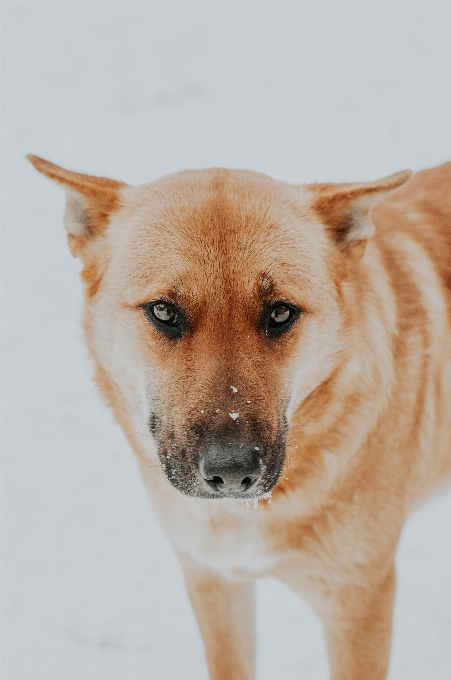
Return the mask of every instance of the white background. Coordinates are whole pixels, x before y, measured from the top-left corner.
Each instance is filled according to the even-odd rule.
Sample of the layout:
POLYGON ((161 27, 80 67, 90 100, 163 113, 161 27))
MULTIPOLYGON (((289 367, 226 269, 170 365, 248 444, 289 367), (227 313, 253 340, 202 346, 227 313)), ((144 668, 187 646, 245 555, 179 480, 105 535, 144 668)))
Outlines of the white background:
MULTIPOLYGON (((23 160, 25 152, 40 155, 71 169, 140 184, 176 170, 214 166, 255 169, 289 182, 372 180, 408 167, 416 170, 451 160, 451 2, 40 2, 3 2, 3 680, 206 680, 202 646, 174 555, 154 516, 126 440, 96 392, 80 329, 81 299, 78 263, 69 256, 62 224, 64 194, 23 160)), ((448 680, 451 675, 451 499, 449 495, 433 501, 414 516, 405 530, 398 558, 399 577, 391 680, 448 680)), ((265 581, 258 586, 258 680, 327 680, 327 666, 320 624, 307 606, 277 582, 265 581)))

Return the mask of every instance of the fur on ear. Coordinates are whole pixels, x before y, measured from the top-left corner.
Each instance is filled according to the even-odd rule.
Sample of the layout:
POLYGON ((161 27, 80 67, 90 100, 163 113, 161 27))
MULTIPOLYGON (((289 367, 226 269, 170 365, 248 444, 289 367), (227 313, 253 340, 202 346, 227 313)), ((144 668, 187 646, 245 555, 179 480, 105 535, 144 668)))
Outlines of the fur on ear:
POLYGON ((108 256, 102 237, 105 233, 111 216, 120 206, 120 189, 128 185, 124 183, 105 178, 86 175, 66 170, 48 161, 29 154, 27 158, 39 172, 62 185, 66 192, 67 200, 64 224, 68 234, 68 241, 70 250, 73 256, 81 258, 83 262, 82 279, 86 285, 85 290, 88 298, 94 296, 100 285, 108 260, 108 256))
POLYGON ((351 245, 364 243, 374 232, 374 226, 370 217, 370 209, 388 193, 405 183, 411 176, 411 171, 407 170, 395 174, 375 182, 342 184, 314 184, 307 187, 314 194, 313 207, 322 222, 328 228, 337 244, 343 248, 351 245))
POLYGON ((66 210, 64 218, 64 225, 69 235, 77 239, 79 246, 81 240, 103 234, 107 225, 109 217, 119 206, 119 190, 127 184, 106 178, 87 175, 74 172, 64 169, 48 161, 33 155, 27 155, 26 157, 36 169, 47 177, 59 183, 65 189, 67 197, 66 210))

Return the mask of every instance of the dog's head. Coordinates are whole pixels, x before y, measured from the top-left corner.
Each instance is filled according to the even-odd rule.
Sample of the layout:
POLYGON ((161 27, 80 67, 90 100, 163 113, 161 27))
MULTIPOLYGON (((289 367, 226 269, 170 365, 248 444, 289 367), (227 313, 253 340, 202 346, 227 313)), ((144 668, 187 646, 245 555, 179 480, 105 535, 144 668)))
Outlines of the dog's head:
POLYGON ((207 498, 250 498, 264 495, 275 486, 284 464, 286 441, 292 415, 304 399, 331 376, 345 342, 339 284, 358 263, 372 229, 368 214, 372 201, 406 181, 410 173, 401 173, 372 184, 290 186, 256 173, 218 169, 185 172, 136 188, 115 181, 72 173, 35 157, 28 157, 36 168, 65 187, 68 199, 65 221, 72 253, 82 259, 86 294, 86 329, 90 348, 97 364, 97 380, 110 401, 119 421, 147 436, 149 455, 156 454, 169 481, 184 494, 207 498))

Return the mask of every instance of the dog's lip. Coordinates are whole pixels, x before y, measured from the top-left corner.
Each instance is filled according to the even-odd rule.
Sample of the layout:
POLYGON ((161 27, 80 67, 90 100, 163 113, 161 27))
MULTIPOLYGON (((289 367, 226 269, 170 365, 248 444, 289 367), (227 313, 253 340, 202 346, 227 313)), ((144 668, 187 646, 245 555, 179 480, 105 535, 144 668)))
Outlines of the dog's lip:
POLYGON ((192 496, 194 498, 216 500, 225 500, 244 501, 242 502, 257 500, 263 498, 268 497, 272 490, 268 491, 258 490, 256 485, 254 484, 251 490, 243 494, 239 494, 215 492, 209 487, 203 491, 203 489, 200 493, 198 489, 192 496))

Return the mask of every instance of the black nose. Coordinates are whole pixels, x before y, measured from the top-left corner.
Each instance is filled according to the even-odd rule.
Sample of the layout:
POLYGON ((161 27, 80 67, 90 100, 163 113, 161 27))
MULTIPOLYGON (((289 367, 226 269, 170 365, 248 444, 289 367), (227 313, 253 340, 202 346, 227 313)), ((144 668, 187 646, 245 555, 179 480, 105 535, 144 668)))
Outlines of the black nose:
POLYGON ((244 495, 257 482, 263 471, 263 466, 259 448, 246 445, 232 443, 221 445, 213 445, 200 456, 199 465, 200 473, 209 486, 216 492, 224 496, 235 496, 244 495))

